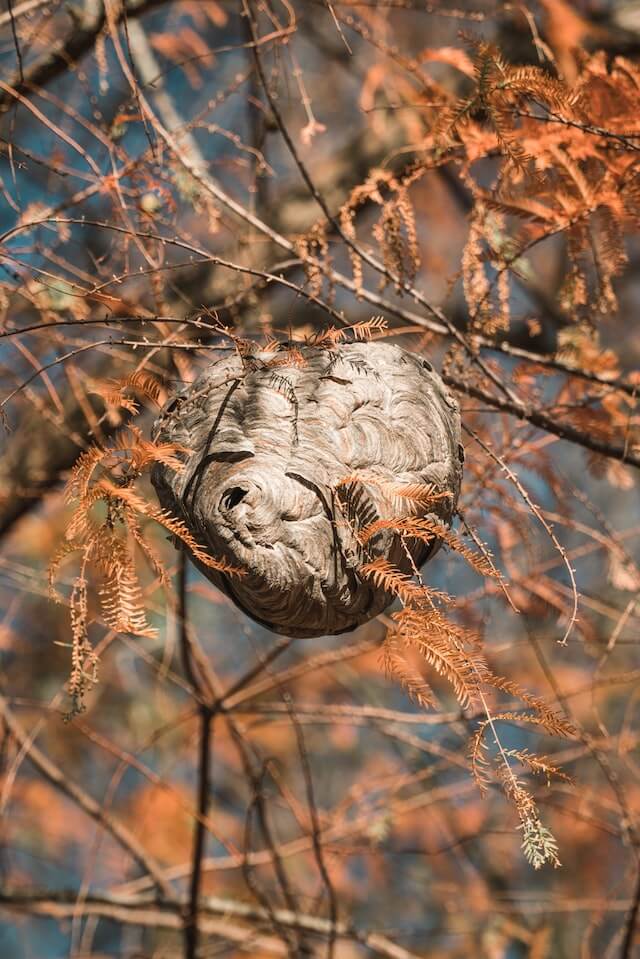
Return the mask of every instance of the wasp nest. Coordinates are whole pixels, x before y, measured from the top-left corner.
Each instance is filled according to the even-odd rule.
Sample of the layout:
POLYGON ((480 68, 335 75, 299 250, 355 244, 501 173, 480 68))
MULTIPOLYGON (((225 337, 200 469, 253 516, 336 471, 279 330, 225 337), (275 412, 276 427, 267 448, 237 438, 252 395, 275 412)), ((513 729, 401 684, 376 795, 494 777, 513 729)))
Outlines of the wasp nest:
POLYGON ((193 384, 172 398, 155 425, 154 438, 186 447, 185 469, 179 473, 157 463, 152 479, 162 505, 185 521, 197 542, 212 556, 244 570, 244 576, 226 575, 195 562, 204 574, 254 620, 276 632, 297 638, 346 632, 378 615, 393 601, 393 595, 361 572, 362 566, 382 558, 409 574, 427 560, 440 543, 401 538, 393 529, 382 529, 367 539, 361 532, 379 519, 424 518, 449 525, 455 508, 463 470, 458 405, 427 361, 396 346, 373 342, 342 344, 335 347, 291 346, 242 358, 235 354, 211 364, 193 384), (420 483, 451 495, 429 498, 426 504, 405 495, 406 488, 420 483))

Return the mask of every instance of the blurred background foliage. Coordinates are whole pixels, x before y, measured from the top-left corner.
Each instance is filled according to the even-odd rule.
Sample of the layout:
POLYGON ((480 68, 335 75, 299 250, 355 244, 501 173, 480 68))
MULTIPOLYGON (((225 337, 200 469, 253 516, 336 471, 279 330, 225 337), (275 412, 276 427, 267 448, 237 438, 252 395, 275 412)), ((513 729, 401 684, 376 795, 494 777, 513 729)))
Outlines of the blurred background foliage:
MULTIPOLYGON (((589 296, 570 298, 565 283, 574 266, 569 227, 515 215, 480 201, 518 171, 492 125, 492 101, 476 104, 463 134, 445 123, 459 98, 469 98, 498 55, 510 67, 533 66, 574 90, 597 49, 604 74, 618 56, 634 67, 640 55, 639 4, 552 0, 525 3, 289 0, 244 4, 229 0, 4 0, 0 17, 0 373, 4 422, 0 468, 1 831, 0 954, 12 958, 189 956, 189 892, 194 872, 193 834, 203 770, 198 758, 202 714, 181 662, 182 629, 176 598, 141 561, 140 577, 153 638, 117 633, 105 626, 92 586, 89 637, 100 654, 99 681, 87 694, 87 710, 68 723, 69 611, 49 598, 46 571, 72 516, 61 489, 76 458, 93 443, 107 444, 132 418, 145 433, 165 398, 233 338, 304 337, 343 317, 350 325, 383 314, 397 343, 426 355, 455 382, 469 433, 459 527, 487 544, 508 585, 509 597, 444 548, 428 568, 428 581, 455 596, 455 616, 482 636, 491 667, 566 713, 579 732, 568 742, 512 721, 500 725, 502 747, 548 754, 572 778, 527 783, 558 842, 562 868, 533 871, 520 852, 519 818, 498 787, 482 796, 468 769, 468 743, 484 713, 478 705, 461 710, 447 683, 428 673, 438 704, 425 712, 381 669, 379 649, 387 625, 377 620, 346 636, 284 643, 247 619, 190 567, 186 574, 189 626, 227 699, 213 722, 212 765, 203 840, 198 955, 312 955, 511 959, 621 959, 633 956, 640 871, 638 512, 638 368, 640 356, 637 218, 623 211, 617 219, 625 259, 608 272, 615 296, 599 296, 598 251, 614 230, 590 234, 595 258, 583 267, 589 296), (396 225, 399 247, 384 260, 395 284, 350 249, 345 234, 377 258, 388 253, 380 216, 396 191, 391 178, 405 184, 411 213, 396 225), (574 443, 503 398, 499 383, 549 419, 582 431, 574 443), (125 384, 140 369, 160 384, 157 401, 125 384), (481 274, 499 293, 485 313, 472 287, 481 274), (575 623, 570 569, 574 570, 580 602, 575 623), (468 356, 454 334, 478 338, 468 356), (326 227, 315 191, 334 218, 326 227), (484 253, 468 239, 475 223, 484 253)), ((611 138, 582 128, 570 146, 587 179, 606 151, 627 168, 608 187, 622 196, 621 175, 636 181, 640 133, 629 127, 634 98, 623 116, 599 100, 611 138)), ((543 138, 543 126, 514 116, 550 92, 539 79, 510 103, 513 140, 543 138)), ((145 533, 176 579, 178 556, 162 528, 149 524, 145 533)), ((75 570, 70 560, 57 585, 67 600, 75 570)), ((529 199, 543 190, 529 174, 522 178, 529 199)))

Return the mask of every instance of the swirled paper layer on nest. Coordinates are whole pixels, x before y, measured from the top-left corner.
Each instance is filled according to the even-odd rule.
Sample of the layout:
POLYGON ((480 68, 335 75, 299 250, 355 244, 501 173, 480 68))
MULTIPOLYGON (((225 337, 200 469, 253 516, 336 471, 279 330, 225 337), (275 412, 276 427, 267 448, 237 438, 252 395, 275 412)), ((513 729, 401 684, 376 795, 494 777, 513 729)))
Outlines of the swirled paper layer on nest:
POLYGON ((459 413, 456 402, 425 360, 394 345, 375 342, 343 344, 331 349, 308 346, 242 358, 234 354, 210 365, 193 384, 170 401, 155 426, 155 438, 188 449, 183 473, 157 463, 152 478, 162 505, 184 520, 198 542, 211 554, 245 570, 243 577, 227 576, 200 565, 201 571, 254 620, 281 634, 303 637, 344 632, 378 615, 394 598, 358 570, 363 565, 383 556, 405 573, 424 562, 438 544, 402 539, 391 530, 382 530, 362 545, 357 533, 379 519, 404 518, 418 515, 449 524, 455 507, 462 474, 459 413), (396 494, 399 484, 428 484, 451 494, 422 507, 396 494), (359 482, 338 486, 346 477, 356 475, 359 482))

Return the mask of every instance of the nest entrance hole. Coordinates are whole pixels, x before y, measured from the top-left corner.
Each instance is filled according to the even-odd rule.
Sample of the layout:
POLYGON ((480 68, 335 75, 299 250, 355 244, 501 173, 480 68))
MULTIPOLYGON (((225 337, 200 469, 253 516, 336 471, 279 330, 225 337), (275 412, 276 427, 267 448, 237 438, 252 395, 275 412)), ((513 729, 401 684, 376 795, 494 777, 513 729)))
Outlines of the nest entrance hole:
POLYGON ((249 491, 241 487, 237 486, 228 488, 223 494, 221 500, 222 504, 226 509, 230 510, 236 507, 244 498, 249 491))

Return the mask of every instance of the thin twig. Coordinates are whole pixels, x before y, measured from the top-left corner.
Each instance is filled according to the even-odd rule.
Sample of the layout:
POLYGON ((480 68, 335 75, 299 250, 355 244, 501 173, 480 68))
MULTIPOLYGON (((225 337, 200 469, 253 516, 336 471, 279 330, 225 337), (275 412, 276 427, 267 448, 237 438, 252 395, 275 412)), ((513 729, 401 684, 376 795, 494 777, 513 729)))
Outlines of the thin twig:
POLYGON ((525 487, 503 458, 498 454, 471 428, 463 424, 464 429, 480 446, 491 459, 499 465, 502 471, 514 486, 534 516, 542 526, 561 558, 569 576, 572 594, 572 609, 568 624, 559 643, 565 646, 577 620, 579 597, 575 576, 575 572, 564 548, 555 534, 551 525, 547 522, 538 506, 534 503, 525 487))
POLYGON ((207 694, 202 678, 196 671, 189 634, 187 592, 187 558, 183 549, 180 553, 178 566, 177 613, 184 669, 199 703, 199 747, 196 783, 197 801, 197 816, 195 820, 191 870, 188 901, 184 916, 184 959, 196 959, 199 941, 198 915, 202 877, 202 868, 206 838, 206 821, 209 811, 212 782, 212 751, 213 726, 215 715, 210 706, 203 698, 207 694))

